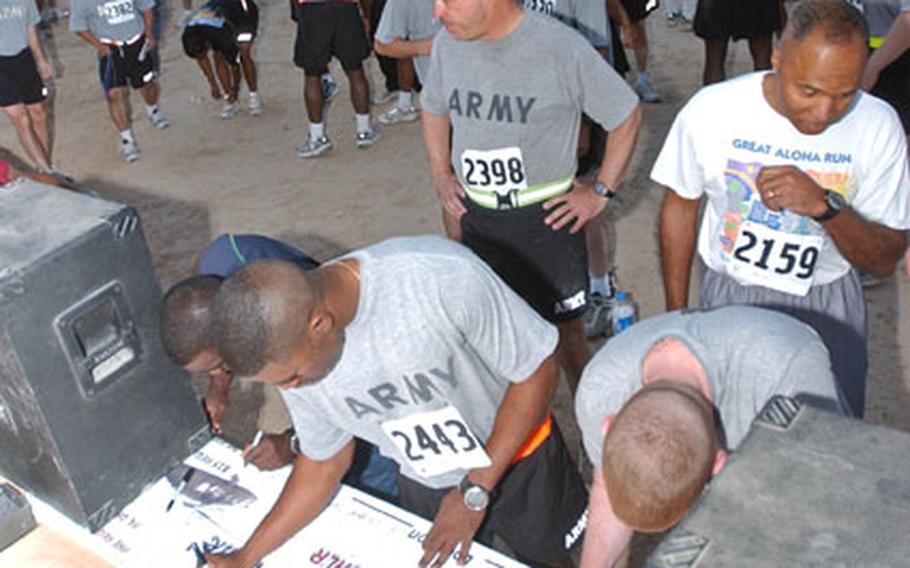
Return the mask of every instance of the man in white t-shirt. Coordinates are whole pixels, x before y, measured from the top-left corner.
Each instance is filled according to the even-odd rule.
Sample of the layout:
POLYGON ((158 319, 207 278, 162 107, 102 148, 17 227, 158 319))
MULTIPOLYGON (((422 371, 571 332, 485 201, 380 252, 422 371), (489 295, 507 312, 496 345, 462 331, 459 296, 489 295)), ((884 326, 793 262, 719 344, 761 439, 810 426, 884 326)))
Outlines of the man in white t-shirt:
POLYGON ((701 305, 750 304, 786 311, 816 328, 832 354, 834 372, 855 416, 863 416, 866 366, 866 317, 861 286, 853 266, 880 277, 892 273, 906 246, 910 215, 906 141, 896 114, 886 103, 858 90, 867 58, 867 34, 862 15, 841 0, 807 0, 795 7, 779 47, 774 51, 772 72, 756 73, 703 89, 680 111, 653 169, 651 178, 668 187, 660 216, 661 252, 667 310, 686 307, 700 199, 707 193, 708 202, 698 235, 698 252, 707 267, 701 290, 701 305))

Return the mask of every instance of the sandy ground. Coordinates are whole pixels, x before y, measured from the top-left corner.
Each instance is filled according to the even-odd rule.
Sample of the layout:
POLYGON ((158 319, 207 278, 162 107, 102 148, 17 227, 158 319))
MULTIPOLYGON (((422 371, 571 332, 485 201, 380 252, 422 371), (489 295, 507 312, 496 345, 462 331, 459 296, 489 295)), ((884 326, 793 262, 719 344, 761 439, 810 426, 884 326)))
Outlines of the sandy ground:
MULTIPOLYGON (((212 237, 226 231, 263 233, 288 241, 323 259, 395 235, 442 232, 417 123, 387 127, 377 145, 366 151, 355 149, 353 116, 342 74, 334 69, 343 90, 328 112, 328 130, 336 146, 327 156, 314 160, 298 160, 293 149, 305 136, 306 120, 302 102, 302 73, 290 63, 294 29, 285 0, 261 1, 261 34, 255 49, 265 113, 253 118, 244 111, 228 122, 219 118, 220 105, 209 98, 207 86, 193 63, 183 55, 176 30, 168 24, 162 54, 163 68, 161 105, 173 123, 165 132, 149 127, 137 95, 135 132, 143 154, 139 161, 127 166, 120 157, 116 133, 108 117, 97 81, 93 50, 59 24, 48 44, 59 73, 53 105, 56 164, 85 186, 94 188, 104 197, 133 204, 139 211, 163 288, 188 275, 195 256, 212 237)), ((662 312, 663 304, 656 238, 656 217, 663 190, 648 179, 648 172, 671 121, 682 104, 699 87, 702 61, 701 44, 687 29, 668 26, 661 11, 650 18, 653 82, 665 95, 664 103, 647 106, 638 148, 618 201, 609 207, 617 237, 616 252, 621 287, 633 292, 643 318, 662 312)), ((867 416, 871 420, 910 430, 910 282, 902 272, 866 292, 870 316, 870 359, 867 416)), ((261 397, 258 387, 237 385, 226 421, 227 437, 240 443, 251 438, 261 397)), ((729 75, 741 73, 751 65, 745 44, 730 48, 729 75)), ((0 147, 23 155, 10 124, 0 122, 0 147)), ((564 386, 556 405, 563 417, 572 411, 564 386)), ((577 440, 575 427, 563 419, 568 439, 577 440)))

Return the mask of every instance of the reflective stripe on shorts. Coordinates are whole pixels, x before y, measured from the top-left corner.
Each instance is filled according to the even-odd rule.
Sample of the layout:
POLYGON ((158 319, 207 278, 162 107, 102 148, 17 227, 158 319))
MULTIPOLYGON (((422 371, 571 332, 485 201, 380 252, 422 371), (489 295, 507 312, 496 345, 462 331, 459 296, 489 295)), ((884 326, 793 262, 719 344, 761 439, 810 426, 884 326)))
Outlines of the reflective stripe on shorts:
POLYGON ((491 209, 511 209, 524 207, 538 203, 567 192, 572 186, 574 175, 568 177, 542 184, 535 185, 521 190, 512 190, 507 195, 502 195, 490 190, 477 189, 467 185, 462 184, 469 198, 480 206, 491 209))

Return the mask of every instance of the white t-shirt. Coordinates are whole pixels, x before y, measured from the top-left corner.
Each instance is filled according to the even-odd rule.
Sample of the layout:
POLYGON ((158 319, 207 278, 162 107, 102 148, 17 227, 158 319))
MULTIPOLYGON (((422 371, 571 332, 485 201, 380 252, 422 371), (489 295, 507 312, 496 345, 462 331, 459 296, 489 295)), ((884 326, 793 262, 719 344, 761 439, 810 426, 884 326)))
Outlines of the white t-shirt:
POLYGON ((683 198, 696 199, 707 193, 708 202, 700 227, 697 251, 707 266, 746 285, 760 285, 803 296, 810 286, 833 282, 851 269, 819 222, 788 211, 772 212, 763 205, 754 181, 763 166, 795 165, 822 186, 843 195, 852 208, 865 218, 899 230, 910 229, 910 193, 906 141, 901 124, 892 108, 881 100, 860 91, 852 108, 842 119, 817 135, 804 135, 767 103, 762 92, 763 73, 754 73, 702 89, 680 110, 651 173, 653 180, 670 188, 683 198))

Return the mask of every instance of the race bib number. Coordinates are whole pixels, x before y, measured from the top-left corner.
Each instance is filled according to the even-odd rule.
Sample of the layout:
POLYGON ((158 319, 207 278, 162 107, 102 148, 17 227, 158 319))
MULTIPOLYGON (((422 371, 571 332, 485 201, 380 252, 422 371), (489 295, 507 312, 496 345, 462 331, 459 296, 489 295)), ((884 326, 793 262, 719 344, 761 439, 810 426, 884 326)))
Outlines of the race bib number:
POLYGON ((534 11, 551 16, 555 14, 556 3, 555 0, 525 0, 524 4, 525 10, 534 11))
POLYGON ((813 282, 816 263, 824 241, 821 236, 791 234, 778 231, 761 224, 745 220, 740 227, 732 254, 728 261, 729 272, 738 279, 795 295, 805 296, 813 282))
POLYGON ((456 408, 449 406, 442 409, 384 422, 381 426, 386 435, 392 440, 408 464, 422 477, 431 477, 459 469, 469 469, 491 465, 491 460, 478 440, 467 426, 456 408))
POLYGON ((487 151, 465 150, 462 155, 461 161, 463 178, 468 185, 476 189, 488 190, 504 196, 514 191, 519 191, 528 187, 526 173, 521 150, 517 147, 508 147, 487 151))
POLYGON ((135 12, 132 0, 114 0, 97 6, 98 15, 110 25, 115 25, 136 19, 135 12))

